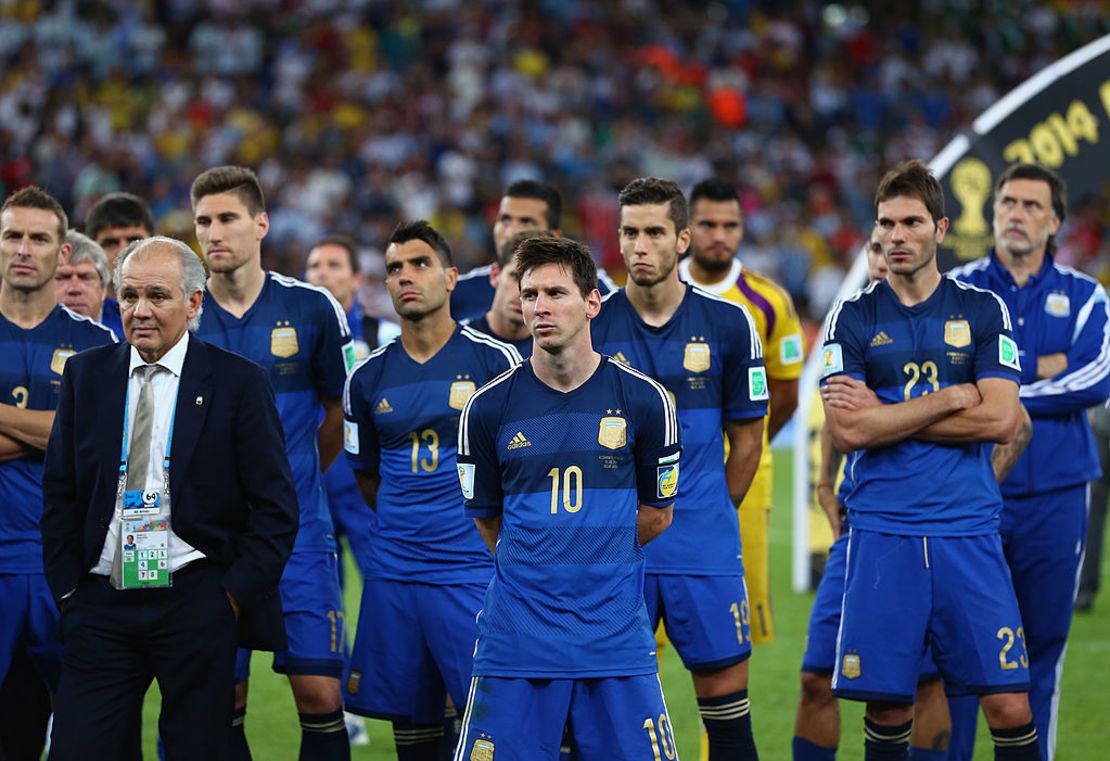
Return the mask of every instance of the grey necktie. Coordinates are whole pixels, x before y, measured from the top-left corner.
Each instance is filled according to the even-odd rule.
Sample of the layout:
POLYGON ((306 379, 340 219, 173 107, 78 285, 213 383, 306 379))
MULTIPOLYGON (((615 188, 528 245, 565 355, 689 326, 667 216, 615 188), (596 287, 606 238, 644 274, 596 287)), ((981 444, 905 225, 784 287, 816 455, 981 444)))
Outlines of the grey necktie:
MULTIPOLYGON (((159 369, 159 365, 145 365, 136 370, 142 377, 141 387, 131 434, 127 460, 127 475, 125 487, 127 491, 145 491, 147 474, 149 467, 154 405, 151 381, 153 374, 159 369)), ((122 587, 121 577, 123 537, 120 535, 110 576, 111 583, 118 589, 122 587)))
POLYGON ((142 383, 136 410, 128 456, 127 490, 145 490, 147 474, 149 468, 154 406, 151 380, 154 373, 159 369, 159 365, 146 365, 137 370, 142 376, 142 383))

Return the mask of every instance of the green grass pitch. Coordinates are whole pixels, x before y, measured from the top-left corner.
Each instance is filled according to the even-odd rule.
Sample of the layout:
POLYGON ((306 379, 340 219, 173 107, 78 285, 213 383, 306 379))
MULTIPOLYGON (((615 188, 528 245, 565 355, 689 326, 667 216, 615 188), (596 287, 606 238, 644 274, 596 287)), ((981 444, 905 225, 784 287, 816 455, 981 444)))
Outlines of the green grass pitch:
MULTIPOLYGON (((791 473, 790 451, 775 451, 775 503, 772 536, 772 570, 777 640, 756 650, 752 658, 751 677, 752 712, 757 742, 763 761, 788 761, 798 692, 798 674, 812 594, 796 595, 790 591, 790 506, 788 502, 791 473)), ((1110 756, 1110 698, 1104 688, 1110 680, 1110 562, 1103 562, 1103 591, 1093 613, 1075 615, 1068 649, 1062 691, 1056 761, 1096 761, 1110 756)), ((297 759, 300 733, 287 681, 271 672, 269 654, 255 654, 247 728, 254 758, 260 761, 291 761, 297 759)), ((690 680, 673 651, 665 651, 662 663, 662 679, 681 757, 689 761, 698 761, 700 726, 690 680)), ((838 757, 844 761, 862 760, 862 705, 842 701, 842 746, 838 757)), ((364 761, 395 758, 391 730, 387 722, 366 721, 372 744, 351 749, 353 759, 364 761)), ((144 718, 144 755, 155 760, 154 744, 157 722, 157 688, 148 695, 144 718)), ((353 638, 359 597, 357 572, 348 564, 348 627, 353 638)), ((975 758, 993 759, 988 734, 981 725, 975 758)))

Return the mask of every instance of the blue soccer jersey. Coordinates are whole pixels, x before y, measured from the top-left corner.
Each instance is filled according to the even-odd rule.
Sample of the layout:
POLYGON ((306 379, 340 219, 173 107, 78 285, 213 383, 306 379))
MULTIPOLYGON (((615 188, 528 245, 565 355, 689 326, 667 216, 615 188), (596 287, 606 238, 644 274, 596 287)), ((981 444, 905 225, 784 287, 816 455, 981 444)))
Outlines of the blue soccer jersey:
POLYGON ((578 678, 655 674, 655 648, 643 598, 644 555, 637 538, 637 506, 667 507, 677 495, 681 435, 674 409, 662 385, 604 355, 595 373, 577 389, 563 394, 537 379, 529 361, 496 378, 474 395, 460 419, 458 462, 467 514, 474 517, 502 517, 494 573, 478 621, 479 636, 474 661, 475 676, 578 678))
POLYGON ((511 345, 517 350, 521 357, 526 359, 531 356, 533 348, 533 337, 529 335, 522 339, 512 340, 500 338, 494 334, 489 324, 486 314, 463 321, 465 325, 511 345))
POLYGON ((460 412, 477 388, 521 361, 514 349, 470 328, 458 326, 449 341, 430 359, 421 364, 411 358, 398 338, 375 351, 349 375, 344 398, 346 454, 352 469, 380 475, 376 504, 377 519, 363 566, 367 577, 438 584, 487 583, 492 572, 492 559, 472 521, 465 516, 459 491, 456 450, 460 412))
MULTIPOLYGON (((866 383, 885 405, 903 402, 959 383, 974 383, 985 378, 1003 378, 1017 383, 1021 368, 1007 308, 995 294, 943 277, 934 293, 920 305, 904 306, 886 281, 878 281, 835 305, 826 321, 822 371, 825 378, 842 373, 866 383)), ((990 463, 991 443, 943 445, 910 438, 893 445, 860 450, 851 464, 852 487, 845 500, 854 527, 889 534, 952 536, 997 533, 1002 500, 990 463)))
POLYGON ((725 476, 723 426, 728 421, 759 419, 766 414, 769 397, 759 337, 749 312, 743 307, 687 285, 682 304, 665 326, 648 326, 639 316, 622 289, 605 298, 600 315, 590 323, 595 346, 657 380, 669 391, 681 423, 684 446, 682 496, 675 502, 674 521, 666 533, 646 548, 648 573, 692 575, 734 575, 740 571, 740 541, 736 506, 731 500, 725 476))
POLYGON ((325 289, 309 285, 296 279, 270 272, 256 301, 240 319, 225 310, 206 291, 198 338, 255 361, 269 372, 283 428, 287 453, 297 491, 300 513, 300 524, 294 551, 337 551, 320 466, 316 435, 324 412, 319 398, 341 398, 347 369, 354 364, 354 350, 344 311, 325 289))
MULTIPOLYGON (((101 324, 59 305, 38 325, 30 329, 23 329, 0 315, 0 400, 23 409, 54 411, 57 405, 62 372, 67 358, 81 350, 117 341, 114 333, 101 324)), ((0 574, 43 573, 40 522, 42 512, 42 452, 0 464, 0 574)))

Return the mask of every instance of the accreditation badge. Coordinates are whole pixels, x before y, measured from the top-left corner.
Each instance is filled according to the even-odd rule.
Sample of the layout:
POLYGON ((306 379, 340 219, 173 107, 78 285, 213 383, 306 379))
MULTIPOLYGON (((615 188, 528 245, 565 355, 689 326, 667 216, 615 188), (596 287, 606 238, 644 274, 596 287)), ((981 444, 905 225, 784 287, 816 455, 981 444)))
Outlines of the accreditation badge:
POLYGON ((298 336, 295 328, 288 325, 275 327, 271 333, 271 353, 275 356, 282 358, 292 357, 298 353, 299 349, 298 336))
POLYGON ((120 536, 121 550, 117 556, 120 566, 116 575, 119 581, 118 589, 155 588, 164 588, 172 585, 172 575, 169 568, 168 543, 170 528, 168 494, 162 495, 155 491, 158 498, 157 515, 136 515, 134 510, 124 510, 120 524, 120 536))
POLYGON ((457 410, 462 410, 476 390, 475 382, 467 380, 461 380, 452 383, 450 390, 448 403, 451 408, 457 410))
POLYGON ((607 416, 600 419, 598 438, 598 442, 601 446, 613 450, 620 449, 626 445, 626 422, 624 418, 607 416))
POLYGON ((686 344, 684 352, 683 367, 690 372, 700 373, 709 369, 711 364, 711 354, 710 347, 707 343, 701 342, 692 342, 686 344))

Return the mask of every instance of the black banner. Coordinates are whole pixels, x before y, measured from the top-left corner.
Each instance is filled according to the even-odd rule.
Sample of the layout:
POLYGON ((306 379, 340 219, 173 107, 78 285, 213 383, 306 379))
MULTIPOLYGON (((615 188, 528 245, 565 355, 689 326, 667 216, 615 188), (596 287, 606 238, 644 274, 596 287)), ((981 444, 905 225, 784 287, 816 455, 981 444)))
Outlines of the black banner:
POLYGON ((1069 206, 1092 194, 1102 194, 1110 175, 1110 34, 1057 61, 1006 95, 977 119, 971 133, 956 137, 932 160, 931 167, 945 188, 947 213, 952 223, 937 257, 942 271, 983 255, 993 244, 992 221, 992 197, 995 178, 1009 165, 1016 162, 1038 162, 1060 173, 1068 185, 1069 206))

